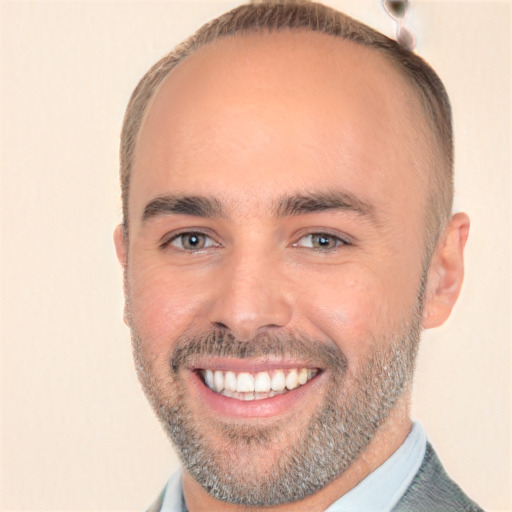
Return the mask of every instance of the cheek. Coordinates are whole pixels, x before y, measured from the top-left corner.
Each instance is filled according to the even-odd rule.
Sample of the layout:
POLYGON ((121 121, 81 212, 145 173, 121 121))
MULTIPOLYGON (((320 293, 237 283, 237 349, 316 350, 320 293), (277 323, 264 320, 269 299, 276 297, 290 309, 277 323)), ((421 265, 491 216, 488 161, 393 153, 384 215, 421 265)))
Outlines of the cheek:
POLYGON ((335 269, 329 269, 326 275, 315 275, 307 289, 300 304, 300 308, 311 323, 315 333, 319 330, 338 345, 350 361, 358 361, 372 350, 375 344, 381 343, 400 328, 403 318, 410 309, 415 293, 398 292, 390 275, 379 275, 370 269, 360 265, 348 265, 335 269))
POLYGON ((168 352, 173 340, 180 336, 194 321, 201 309, 201 303, 205 301, 200 287, 196 287, 196 279, 187 279, 182 272, 170 269, 165 264, 157 262, 135 262, 128 267, 127 284, 127 291, 132 325, 146 346, 151 346, 151 350, 157 352, 168 352))

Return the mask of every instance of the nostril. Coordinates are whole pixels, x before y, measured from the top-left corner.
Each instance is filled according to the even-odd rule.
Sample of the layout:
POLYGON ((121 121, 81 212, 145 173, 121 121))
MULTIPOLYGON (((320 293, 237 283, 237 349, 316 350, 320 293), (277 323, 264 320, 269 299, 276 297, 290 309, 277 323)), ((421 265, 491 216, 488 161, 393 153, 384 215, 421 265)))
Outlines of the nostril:
POLYGON ((224 329, 228 330, 228 326, 221 322, 213 322, 213 325, 218 328, 223 329, 224 329))

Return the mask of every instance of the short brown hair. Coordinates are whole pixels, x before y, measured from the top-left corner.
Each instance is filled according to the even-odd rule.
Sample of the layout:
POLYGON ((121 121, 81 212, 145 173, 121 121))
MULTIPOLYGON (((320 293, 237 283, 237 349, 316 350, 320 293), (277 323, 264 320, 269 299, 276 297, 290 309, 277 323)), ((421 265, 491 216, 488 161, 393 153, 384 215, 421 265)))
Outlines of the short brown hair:
POLYGON ((197 49, 220 38, 242 33, 263 31, 298 30, 305 29, 348 40, 380 52, 402 75, 413 88, 421 103, 437 147, 431 163, 432 171, 429 175, 429 202, 427 214, 427 230, 426 237, 429 253, 451 213, 453 198, 453 135, 450 103, 444 85, 434 70, 420 57, 384 35, 356 20, 330 7, 307 0, 266 0, 240 6, 209 22, 151 67, 138 84, 131 97, 125 115, 122 130, 120 152, 120 173, 125 234, 128 227, 128 199, 132 161, 141 124, 149 103, 159 85, 174 67, 197 49))

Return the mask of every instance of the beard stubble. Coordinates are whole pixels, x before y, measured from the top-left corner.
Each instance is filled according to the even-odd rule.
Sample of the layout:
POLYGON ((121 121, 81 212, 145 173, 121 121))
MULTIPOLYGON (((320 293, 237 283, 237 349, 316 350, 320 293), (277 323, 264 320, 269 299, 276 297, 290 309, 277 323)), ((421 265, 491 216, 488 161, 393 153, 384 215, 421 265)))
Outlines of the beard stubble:
POLYGON ((167 367, 156 369, 152 361, 144 355, 144 343, 131 323, 133 352, 138 376, 148 400, 172 442, 186 470, 210 495, 221 501, 248 506, 269 506, 298 501, 318 491, 343 474, 367 447, 411 382, 420 338, 424 294, 421 289, 418 301, 406 322, 393 334, 384 339, 372 340, 373 349, 364 363, 355 369, 349 369, 345 355, 334 343, 307 338, 299 333, 266 334, 249 341, 236 340, 228 331, 217 328, 198 336, 183 335, 175 341, 167 367), (195 415, 182 378, 183 372, 196 358, 207 356, 245 358, 270 356, 320 362, 329 375, 326 391, 307 421, 243 422, 221 422, 195 415))

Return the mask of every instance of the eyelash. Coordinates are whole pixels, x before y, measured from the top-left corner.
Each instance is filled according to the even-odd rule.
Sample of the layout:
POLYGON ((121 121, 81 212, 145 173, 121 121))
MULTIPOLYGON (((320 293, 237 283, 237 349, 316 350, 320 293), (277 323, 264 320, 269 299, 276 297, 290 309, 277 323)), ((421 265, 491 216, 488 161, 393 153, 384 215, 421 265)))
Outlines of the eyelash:
POLYGON ((195 248, 184 248, 182 242, 182 247, 177 247, 175 248, 184 252, 195 252, 212 247, 219 247, 221 244, 216 243, 212 237, 206 233, 199 231, 185 231, 173 235, 165 240, 163 242, 160 246, 161 249, 165 249, 181 238, 182 239, 186 237, 194 237, 204 238, 207 245, 200 247, 199 249, 195 248))
MULTIPOLYGON (((213 247, 220 247, 221 245, 214 240, 209 234, 199 231, 185 231, 173 235, 163 241, 160 245, 161 250, 173 245, 177 249, 186 252, 196 252, 213 247), (188 248, 183 247, 183 238, 188 237, 193 237, 204 238, 204 245, 198 248, 194 247, 188 248), (182 239, 181 247, 178 247, 172 243, 178 240, 182 239)), ((297 248, 312 249, 319 252, 327 252, 334 251, 343 246, 352 246, 353 244, 348 238, 344 238, 327 232, 318 231, 302 235, 297 241, 290 246, 297 248), (314 238, 318 239, 321 238, 334 242, 333 247, 314 247, 314 238), (300 245, 300 242, 309 237, 311 245, 300 245)))
POLYGON ((302 248, 312 249, 323 252, 333 251, 337 249, 342 246, 350 246, 354 244, 351 241, 347 239, 331 233, 319 231, 318 232, 308 233, 304 235, 296 242, 292 245, 293 247, 302 248), (320 238, 331 240, 334 242, 334 246, 330 247, 315 247, 313 246, 315 238, 319 239, 320 238), (300 246, 299 243, 308 237, 311 241, 311 246, 300 246))

